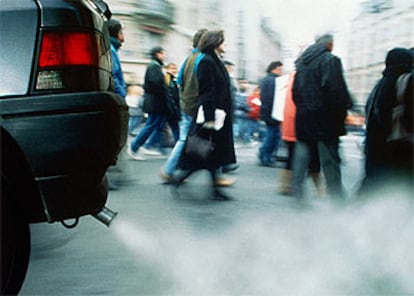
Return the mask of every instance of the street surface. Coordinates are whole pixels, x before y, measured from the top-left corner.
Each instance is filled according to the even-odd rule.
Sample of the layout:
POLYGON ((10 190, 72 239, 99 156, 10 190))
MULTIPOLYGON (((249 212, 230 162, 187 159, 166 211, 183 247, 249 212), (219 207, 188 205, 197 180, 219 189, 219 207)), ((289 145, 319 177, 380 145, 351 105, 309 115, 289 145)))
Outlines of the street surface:
POLYGON ((302 202, 277 194, 279 169, 256 166, 257 145, 237 145, 238 160, 241 167, 231 175, 238 180, 234 187, 224 189, 226 193, 234 197, 234 201, 218 202, 209 200, 209 175, 205 172, 199 172, 190 178, 177 192, 170 186, 161 184, 158 172, 165 159, 149 159, 145 161, 132 161, 121 157, 120 164, 126 174, 127 184, 110 193, 107 206, 120 214, 108 229, 92 217, 83 217, 75 229, 67 229, 57 223, 32 225, 32 251, 29 270, 20 295, 247 295, 414 295, 414 208, 411 202, 397 195, 359 202, 353 197, 362 173, 362 157, 357 145, 361 137, 351 135, 342 138, 343 176, 344 184, 350 195, 347 203, 333 202, 326 198, 315 198, 311 184, 307 184, 309 197, 302 202))

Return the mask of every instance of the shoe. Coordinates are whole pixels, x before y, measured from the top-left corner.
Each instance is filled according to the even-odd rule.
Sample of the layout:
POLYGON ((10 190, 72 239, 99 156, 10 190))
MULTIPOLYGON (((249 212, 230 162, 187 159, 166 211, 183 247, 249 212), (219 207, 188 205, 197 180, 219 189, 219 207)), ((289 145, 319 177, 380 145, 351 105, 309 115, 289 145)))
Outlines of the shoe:
POLYGON ((165 184, 174 184, 176 180, 175 179, 172 175, 166 174, 163 169, 162 167, 160 171, 160 176, 162 180, 163 180, 165 184))
POLYGON ((233 198, 225 194, 221 191, 215 188, 214 190, 212 199, 216 201, 229 201, 233 200, 233 198))
POLYGON ((240 166, 239 164, 233 163, 231 164, 229 164, 222 167, 222 172, 225 173, 226 173, 237 170, 240 166))
POLYGON ((236 181, 235 179, 231 179, 220 177, 215 180, 214 185, 218 187, 225 187, 232 186, 236 181))
POLYGON ((273 168, 277 167, 277 166, 276 162, 270 161, 260 161, 258 165, 260 166, 267 167, 273 167, 273 168))
POLYGON ((144 148, 145 147, 140 147, 139 150, 141 153, 146 155, 153 156, 162 156, 162 153, 158 151, 150 149, 144 148))
POLYGON ((264 163, 265 161, 265 160, 261 152, 259 151, 257 154, 257 158, 259 163, 264 163))
POLYGON ((139 154, 141 153, 137 152, 133 152, 130 146, 129 148, 128 146, 127 153, 131 159, 140 161, 145 160, 146 160, 146 158, 139 154))
POLYGON ((172 180, 169 183, 175 185, 176 188, 180 187, 181 185, 182 184, 187 182, 187 178, 195 171, 191 170, 186 170, 178 169, 174 174, 174 176, 172 176, 172 180))

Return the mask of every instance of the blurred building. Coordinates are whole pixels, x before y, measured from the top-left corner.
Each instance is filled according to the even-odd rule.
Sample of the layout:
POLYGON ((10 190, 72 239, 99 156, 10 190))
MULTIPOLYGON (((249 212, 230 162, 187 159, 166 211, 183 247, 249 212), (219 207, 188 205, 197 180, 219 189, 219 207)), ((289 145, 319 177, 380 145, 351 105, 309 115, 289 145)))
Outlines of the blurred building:
POLYGON ((357 104, 365 105, 368 96, 377 81, 381 78, 383 69, 385 68, 385 57, 387 52, 394 47, 402 47, 409 48, 414 47, 414 2, 405 0, 368 0, 362 2, 361 13, 353 21, 351 25, 351 30, 348 36, 348 66, 346 70, 347 82, 357 104))
POLYGON ((146 65, 149 61, 149 50, 154 46, 160 45, 166 49, 167 53, 166 62, 174 62, 180 66, 192 49, 192 36, 199 28, 216 29, 223 29, 225 33, 227 51, 224 58, 232 61, 235 65, 234 77, 256 82, 264 75, 266 67, 271 60, 281 60, 282 50, 282 44, 278 33, 274 31, 267 20, 261 17, 260 7, 255 1, 249 0, 157 0, 106 0, 112 11, 114 18, 120 19, 125 26, 125 34, 126 40, 120 51, 120 55, 127 81, 131 83, 142 83, 146 65))

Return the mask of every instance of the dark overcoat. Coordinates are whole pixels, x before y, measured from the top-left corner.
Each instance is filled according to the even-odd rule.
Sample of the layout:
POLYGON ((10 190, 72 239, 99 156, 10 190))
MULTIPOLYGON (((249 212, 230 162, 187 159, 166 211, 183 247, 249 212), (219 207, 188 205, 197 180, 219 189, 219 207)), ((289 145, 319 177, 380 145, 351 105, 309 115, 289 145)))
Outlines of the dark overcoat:
POLYGON ((211 137, 215 147, 211 160, 208 164, 189 162, 185 160, 185 153, 181 159, 180 167, 188 169, 216 169, 224 165, 236 162, 232 124, 232 112, 231 85, 228 73, 219 57, 213 52, 211 53, 206 53, 199 65, 197 74, 199 86, 198 106, 203 105, 205 121, 215 121, 215 109, 221 109, 225 111, 226 115, 223 127, 218 131, 206 129, 195 123, 195 118, 190 129, 189 135, 196 133, 202 137, 207 139, 211 137))
MULTIPOLYGON (((405 49, 397 48, 390 51, 387 56, 385 69, 382 77, 373 89, 367 101, 366 110, 365 172, 365 177, 362 190, 370 190, 370 186, 384 185, 383 181, 400 181, 407 177, 413 189, 414 183, 413 175, 414 167, 414 152, 413 142, 397 141, 396 142, 387 140, 388 135, 390 134, 393 126, 392 113, 397 101, 396 92, 396 82, 399 76, 405 73, 414 72, 412 65, 412 57, 410 52, 405 49)), ((407 86, 406 91, 403 95, 405 108, 404 117, 407 128, 412 132, 413 128, 414 99, 413 94, 413 79, 411 78, 407 86)))
POLYGON ((308 48, 296 62, 296 74, 293 89, 293 97, 296 107, 296 131, 297 139, 303 141, 337 141, 338 137, 345 134, 345 118, 347 113, 347 109, 351 108, 352 104, 351 98, 343 76, 343 71, 341 62, 339 58, 331 54, 329 50, 324 46, 319 44, 314 44, 308 48))
POLYGON ((280 124, 280 122, 271 117, 274 103, 275 86, 277 75, 273 73, 268 73, 260 82, 260 87, 261 101, 262 103, 261 108, 260 117, 266 124, 275 126, 280 124))
POLYGON ((144 103, 143 108, 144 112, 150 114, 154 114, 167 115, 168 111, 166 103, 166 93, 165 76, 162 70, 162 62, 154 59, 148 64, 145 74, 143 87, 145 91, 144 96, 144 103))

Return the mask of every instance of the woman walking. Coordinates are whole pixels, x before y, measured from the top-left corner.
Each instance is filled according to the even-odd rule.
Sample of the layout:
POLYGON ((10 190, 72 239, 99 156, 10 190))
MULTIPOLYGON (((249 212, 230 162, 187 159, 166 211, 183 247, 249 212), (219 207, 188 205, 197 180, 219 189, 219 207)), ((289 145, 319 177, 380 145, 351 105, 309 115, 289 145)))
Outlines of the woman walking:
POLYGON ((198 109, 204 116, 205 121, 201 124, 196 123, 197 115, 194 119, 190 128, 189 136, 196 134, 205 139, 211 139, 214 147, 214 150, 208 162, 198 162, 191 159, 184 152, 180 160, 179 166, 182 171, 187 172, 178 178, 178 185, 193 172, 197 170, 204 169, 209 170, 212 180, 213 193, 212 198, 216 200, 229 200, 229 197, 219 190, 219 171, 220 167, 236 162, 232 125, 232 106, 230 84, 230 79, 221 59, 221 55, 225 52, 224 35, 222 30, 208 31, 202 37, 198 46, 201 52, 205 54, 199 65, 197 75, 199 87, 198 105, 203 107, 198 109), (217 130, 215 129, 216 117, 216 110, 223 110, 226 114, 223 126, 217 130))

